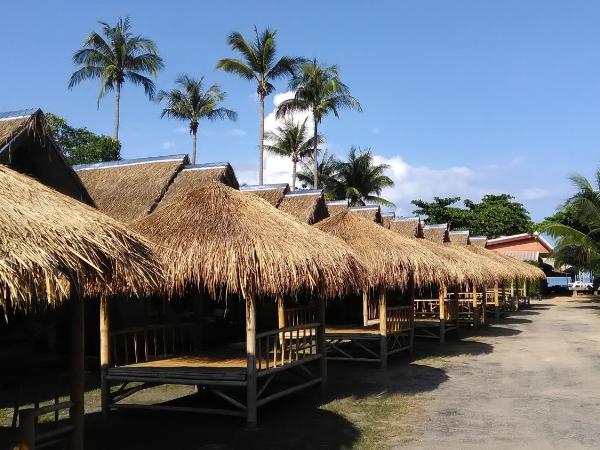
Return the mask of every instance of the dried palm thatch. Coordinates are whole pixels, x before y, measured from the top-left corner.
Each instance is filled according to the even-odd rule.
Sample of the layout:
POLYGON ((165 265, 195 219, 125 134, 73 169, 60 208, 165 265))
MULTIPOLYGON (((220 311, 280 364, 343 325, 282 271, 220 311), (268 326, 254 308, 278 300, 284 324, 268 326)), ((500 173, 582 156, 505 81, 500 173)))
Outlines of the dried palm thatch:
POLYGON ((269 184, 263 185, 241 186, 240 190, 245 193, 250 193, 258 196, 266 201, 275 207, 278 207, 284 197, 289 191, 289 186, 286 182, 282 184, 269 184))
POLYGON ((430 241, 437 243, 445 243, 450 242, 448 227, 448 224, 432 224, 430 225, 425 225, 423 228, 423 234, 424 238, 430 241))
POLYGON ((450 231, 449 234, 449 238, 451 242, 456 244, 459 245, 465 246, 466 245, 470 245, 470 234, 468 230, 458 230, 454 231, 450 231))
POLYGON ((409 237, 423 237, 423 232, 421 223, 419 217, 412 217, 408 218, 401 218, 393 220, 390 224, 390 230, 398 233, 404 236, 409 237))
POLYGON ((382 217, 382 224, 385 228, 389 230, 391 226, 392 221, 395 219, 395 214, 396 213, 392 212, 390 213, 386 213, 381 215, 382 217))
POLYGON ((205 288, 214 299, 231 293, 245 297, 271 297, 295 295, 301 291, 332 297, 359 290, 361 286, 354 275, 364 269, 358 259, 344 243, 312 228, 279 211, 257 196, 245 194, 221 184, 211 184, 187 194, 179 200, 131 225, 160 247, 158 251, 167 267, 169 290, 182 294, 187 287, 205 288))
POLYGON ((348 211, 349 208, 347 200, 336 200, 334 201, 327 201, 326 204, 328 210, 329 216, 332 216, 338 214, 338 213, 348 211))
POLYGON ((77 173, 100 211, 122 222, 127 223, 146 215, 154 210, 179 172, 183 169, 184 165, 187 161, 187 155, 176 155, 167 157, 145 158, 75 166, 77 173))
POLYGON ((69 281, 75 281, 83 290, 84 294, 110 294, 118 292, 140 294, 155 291, 160 280, 160 272, 157 264, 153 258, 149 243, 116 221, 95 210, 71 198, 50 189, 31 178, 0 165, 0 305, 6 306, 8 301, 13 307, 26 309, 34 299, 44 299, 53 304, 67 297, 69 293, 69 281))
POLYGON ((59 146, 55 143, 42 111, 38 109, 31 109, 4 113, 0 113, 0 163, 18 172, 27 174, 49 187, 73 198, 89 205, 93 205, 93 201, 84 187, 81 181, 65 158, 59 146))
POLYGON ((358 255, 366 267, 369 286, 373 288, 381 287, 389 289, 404 289, 408 281, 410 274, 414 275, 415 284, 418 286, 434 284, 448 284, 456 275, 438 256, 423 246, 415 239, 411 239, 395 234, 361 215, 346 211, 334 215, 315 225, 318 229, 329 233, 345 241, 358 255))
POLYGON ((501 264, 511 268, 514 272, 514 278, 521 280, 542 280, 546 278, 545 273, 540 268, 528 263, 509 256, 505 254, 477 246, 470 246, 471 250, 495 259, 501 264))
POLYGON ((198 164, 191 166, 187 166, 179 172, 156 207, 156 209, 160 209, 196 189, 207 184, 218 182, 225 184, 235 189, 239 188, 238 182, 232 167, 229 163, 211 163, 209 164, 198 164))
POLYGON ((358 214, 378 224, 382 224, 381 208, 377 205, 368 205, 366 206, 362 206, 350 207, 349 211, 355 214, 358 214))
POLYGON ((325 201, 324 193, 320 190, 298 190, 286 194, 279 204, 278 209, 287 213, 293 216, 304 223, 313 224, 329 217, 329 213, 325 201))

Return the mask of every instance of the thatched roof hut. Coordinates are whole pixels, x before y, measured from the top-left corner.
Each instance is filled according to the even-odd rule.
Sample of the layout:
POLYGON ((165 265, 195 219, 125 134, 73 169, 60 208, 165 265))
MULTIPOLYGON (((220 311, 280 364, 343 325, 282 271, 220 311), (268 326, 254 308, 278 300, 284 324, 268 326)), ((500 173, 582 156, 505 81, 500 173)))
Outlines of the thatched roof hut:
POLYGON ((416 240, 412 240, 394 233, 358 214, 346 210, 314 225, 318 229, 329 233, 345 241, 357 254, 363 262, 367 270, 369 286, 374 288, 379 287, 390 289, 404 289, 412 272, 416 285, 445 284, 455 276, 442 260, 416 240))
POLYGON ((166 193, 169 186, 188 161, 187 155, 176 155, 134 159, 79 165, 74 167, 99 210, 113 218, 126 223, 142 217, 153 211, 166 193))
POLYGON ((18 172, 26 174, 57 191, 89 205, 93 205, 92 199, 84 187, 79 178, 66 160, 61 150, 54 140, 43 113, 40 109, 31 109, 4 113, 0 113, 0 163, 18 172))
POLYGON ((330 200, 325 202, 328 210, 329 215, 332 216, 338 214, 338 213, 348 211, 349 207, 348 202, 347 200, 330 200))
POLYGON ((211 184, 189 193, 180 199, 136 222, 132 226, 158 245, 160 255, 167 266, 170 289, 180 293, 191 286, 207 290, 214 299, 226 294, 236 294, 248 298, 296 295, 300 292, 310 292, 326 296, 337 296, 361 288, 354 275, 363 269, 358 259, 344 243, 299 222, 258 197, 245 194, 221 184, 211 184))
POLYGON ((437 243, 445 243, 450 242, 450 239, 448 225, 447 223, 445 224, 428 224, 423 227, 423 234, 424 238, 430 241, 437 243))
POLYGON ((526 279, 530 280, 545 279, 545 275, 543 271, 537 267, 491 250, 487 250, 483 246, 470 244, 467 248, 472 252, 487 259, 494 261, 498 266, 498 271, 503 274, 503 281, 511 281, 515 279, 526 279))
POLYGON ((312 225, 330 216, 326 204, 324 194, 322 190, 310 190, 296 190, 287 193, 281 201, 277 208, 295 217, 304 223, 312 225))
POLYGON ((176 176, 168 188, 166 192, 155 209, 160 209, 178 199, 184 195, 200 187, 212 183, 219 182, 236 189, 240 188, 237 179, 232 167, 229 163, 208 163, 204 164, 198 164, 185 166, 176 176))
POLYGON ((460 245, 470 245, 470 232, 467 230, 457 230, 453 231, 449 231, 449 236, 450 242, 460 245))
POLYGON ((350 207, 349 211, 355 214, 358 214, 378 224, 382 224, 381 209, 379 205, 367 205, 363 206, 358 206, 350 207))
POLYGON ((470 236, 470 245, 485 248, 487 241, 487 237, 485 236, 470 236))
POLYGON ((35 298, 53 303, 69 296, 69 280, 75 281, 89 294, 121 292, 144 293, 155 289, 159 278, 158 270, 148 243, 123 225, 96 210, 45 186, 33 179, 0 165, 0 306, 10 302, 15 307, 26 308, 35 298))
POLYGON ((405 218, 397 218, 393 220, 390 224, 390 230, 398 233, 404 236, 411 237, 416 237, 423 238, 423 226, 421 221, 419 217, 407 217, 405 218))
POLYGON ((390 229, 391 225, 391 223, 395 218, 395 212, 389 212, 387 213, 383 213, 381 214, 382 218, 382 224, 386 229, 390 229))
POLYGON ((282 184, 273 184, 255 185, 241 186, 240 191, 257 195, 275 207, 278 207, 284 197, 290 190, 289 184, 284 183, 282 184))

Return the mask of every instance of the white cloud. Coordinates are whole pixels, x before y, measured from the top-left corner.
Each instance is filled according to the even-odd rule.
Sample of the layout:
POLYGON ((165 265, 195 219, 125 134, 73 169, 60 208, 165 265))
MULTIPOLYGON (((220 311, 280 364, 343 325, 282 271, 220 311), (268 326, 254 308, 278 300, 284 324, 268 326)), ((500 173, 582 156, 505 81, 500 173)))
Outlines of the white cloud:
POLYGON ((166 150, 172 149, 176 145, 174 142, 168 141, 166 141, 162 143, 162 148, 166 150))
POLYGON ((539 200, 548 198, 552 196, 552 192, 548 190, 543 188, 534 187, 532 188, 528 188, 524 189, 516 195, 517 199, 521 201, 528 201, 539 200))
POLYGON ((245 130, 237 128, 236 128, 229 130, 228 134, 234 135, 239 137, 243 137, 247 135, 247 133, 245 130))
POLYGON ((372 134, 377 135, 380 133, 380 129, 377 127, 376 127, 372 129, 372 134))

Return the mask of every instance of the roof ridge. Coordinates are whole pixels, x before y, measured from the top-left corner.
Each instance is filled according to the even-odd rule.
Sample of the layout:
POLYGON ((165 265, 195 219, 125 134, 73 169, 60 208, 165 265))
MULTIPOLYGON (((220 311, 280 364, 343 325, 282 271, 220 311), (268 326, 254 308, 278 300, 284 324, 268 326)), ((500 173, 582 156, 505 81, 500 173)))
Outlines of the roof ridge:
POLYGON ((117 160, 93 163, 74 165, 73 169, 77 171, 81 170, 98 169, 123 166, 156 162, 163 162, 181 160, 185 161, 187 158, 187 154, 176 154, 174 155, 170 155, 138 158, 117 160))

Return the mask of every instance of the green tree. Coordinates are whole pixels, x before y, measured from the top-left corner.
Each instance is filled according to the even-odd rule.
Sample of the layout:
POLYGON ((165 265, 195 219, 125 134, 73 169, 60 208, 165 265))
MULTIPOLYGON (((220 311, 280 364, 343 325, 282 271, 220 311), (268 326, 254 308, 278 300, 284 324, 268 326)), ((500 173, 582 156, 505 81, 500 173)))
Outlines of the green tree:
POLYGON ((514 201, 514 197, 507 194, 501 194, 499 195, 485 195, 482 199, 480 203, 475 203, 470 200, 465 200, 464 203, 471 213, 469 226, 469 230, 474 234, 479 235, 484 235, 490 238, 494 238, 504 235, 510 235, 524 233, 531 233, 534 227, 532 221, 528 212, 522 204, 514 201))
POLYGON ((105 135, 97 135, 85 128, 76 128, 69 126, 65 119, 59 116, 50 113, 46 113, 46 120, 55 140, 63 152, 66 158, 72 165, 116 160, 120 159, 120 154, 121 146, 119 141, 105 135))
POLYGON ((410 202, 417 207, 412 214, 427 216, 425 222, 429 224, 442 223, 450 223, 454 229, 468 229, 471 223, 471 212, 467 209, 451 206, 460 201, 461 197, 452 197, 442 198, 435 196, 432 202, 428 202, 418 199, 410 202))
POLYGON ((89 79, 100 79, 100 91, 98 97, 98 106, 101 99, 109 91, 115 91, 115 114, 114 139, 118 139, 119 135, 120 99, 122 86, 127 81, 143 87, 146 95, 152 100, 155 92, 155 86, 152 80, 145 75, 156 76, 157 72, 163 67, 163 62, 159 54, 155 43, 151 40, 131 33, 130 18, 119 18, 116 25, 112 26, 105 22, 99 22, 101 29, 101 33, 91 32, 85 39, 82 47, 73 54, 73 63, 82 66, 71 75, 68 86, 70 90, 82 81, 89 79))
POLYGON ((570 264, 581 270, 588 270, 595 274, 600 274, 600 168, 596 173, 596 186, 588 179, 580 175, 569 177, 578 192, 566 201, 560 212, 548 219, 540 226, 540 230, 557 239, 553 254, 556 265, 570 264))
MULTIPOLYGON (((275 154, 291 158, 292 162, 292 190, 296 190, 297 169, 297 165, 301 160, 309 155, 312 149, 312 144, 314 137, 309 136, 309 132, 306 125, 307 119, 300 123, 295 122, 293 119, 289 118, 284 121, 283 125, 277 127, 275 131, 265 133, 265 141, 270 143, 265 145, 265 150, 275 154)), ((324 142, 320 134, 317 138, 320 143, 324 142)))
POLYGON ((309 62, 305 62, 300 65, 300 73, 290 81, 290 89, 295 91, 294 98, 283 101, 278 107, 276 113, 277 117, 282 117, 287 114, 299 111, 311 111, 314 129, 313 152, 313 187, 318 188, 318 153, 317 142, 318 126, 324 117, 332 113, 338 118, 340 109, 347 108, 363 111, 360 104, 351 94, 348 87, 340 80, 338 66, 325 66, 314 59, 309 62))
POLYGON ((265 29, 260 35, 256 27, 254 27, 255 37, 254 41, 247 41, 238 31, 230 34, 227 41, 232 50, 239 53, 242 58, 224 58, 217 63, 217 67, 227 72, 236 74, 242 78, 249 80, 254 80, 257 84, 257 92, 260 104, 259 149, 259 184, 263 185, 264 157, 264 99, 276 89, 272 82, 280 78, 294 76, 296 68, 303 59, 284 56, 276 61, 276 31, 265 29))
POLYGON ((422 200, 413 200, 411 203, 418 207, 412 213, 427 216, 426 223, 450 223, 452 229, 465 229, 476 235, 484 235, 491 239, 503 235, 509 235, 523 233, 529 233, 533 231, 533 224, 527 210, 520 203, 513 201, 514 197, 506 194, 498 195, 485 195, 479 204, 467 199, 463 201, 465 208, 451 206, 461 201, 460 197, 452 197, 446 198, 434 197, 433 202, 426 202, 422 200))
MULTIPOLYGON (((340 192, 344 192, 343 191, 337 177, 338 162, 335 157, 325 150, 318 152, 318 161, 317 165, 318 185, 322 188, 326 195, 327 199, 332 200, 340 198, 340 192)), ((298 175, 298 179, 304 188, 313 185, 314 179, 314 170, 313 172, 314 163, 310 157, 307 161, 301 161, 302 168, 298 175)))
POLYGON ((337 178, 343 198, 347 198, 352 206, 364 205, 367 203, 376 203, 387 206, 393 206, 395 205, 391 202, 379 196, 385 187, 391 187, 395 184, 392 179, 385 175, 385 171, 390 168, 388 164, 374 164, 373 157, 370 149, 362 149, 351 147, 346 161, 341 161, 337 163, 337 178))
POLYGON ((200 119, 207 119, 213 121, 219 119, 237 120, 237 113, 232 110, 218 106, 226 98, 226 93, 222 91, 218 84, 214 84, 205 90, 203 86, 204 76, 197 80, 184 74, 177 78, 175 82, 179 87, 168 91, 161 90, 156 97, 159 102, 165 102, 167 106, 162 110, 161 117, 165 116, 181 120, 187 121, 192 139, 191 163, 196 164, 196 153, 197 135, 200 119))

